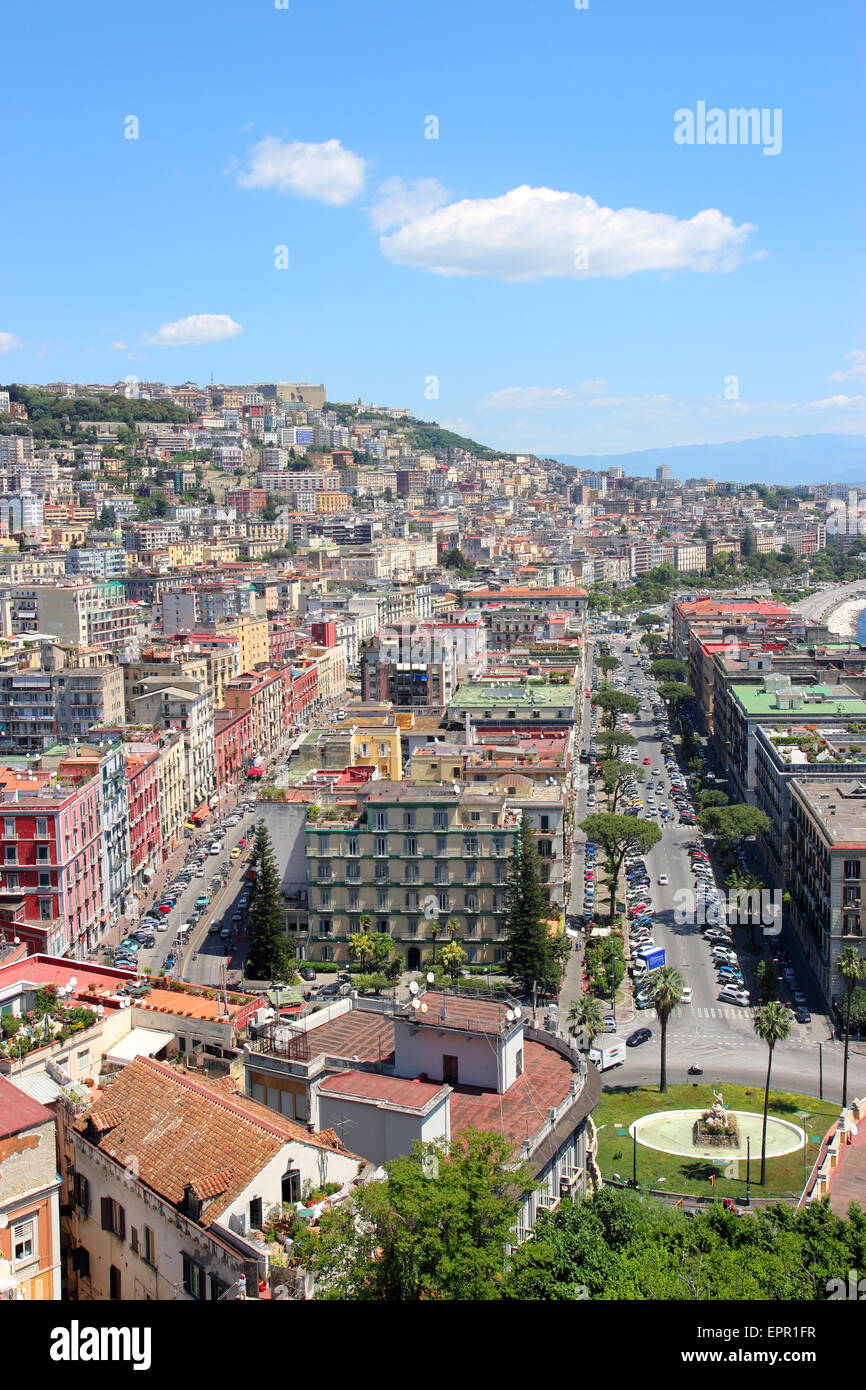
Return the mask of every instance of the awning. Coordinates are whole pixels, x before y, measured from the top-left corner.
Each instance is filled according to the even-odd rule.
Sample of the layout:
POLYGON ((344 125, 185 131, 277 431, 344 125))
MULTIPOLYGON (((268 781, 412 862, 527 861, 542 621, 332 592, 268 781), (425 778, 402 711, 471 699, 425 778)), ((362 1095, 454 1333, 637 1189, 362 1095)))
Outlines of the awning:
POLYGON ((205 801, 198 806, 191 816, 192 821, 199 825, 209 814, 211 809, 208 803, 205 801))
POLYGON ((250 778, 261 778, 264 774, 264 768, 254 766, 248 769, 247 776, 250 778))
POLYGON ((143 1027, 135 1027, 117 1042, 106 1055, 106 1062, 124 1065, 138 1056, 154 1056, 165 1048, 173 1039, 175 1035, 171 1032, 151 1029, 143 1027))
POLYGON ((144 867, 141 872, 144 880, 148 881, 152 878, 154 873, 154 869, 149 867, 144 867))

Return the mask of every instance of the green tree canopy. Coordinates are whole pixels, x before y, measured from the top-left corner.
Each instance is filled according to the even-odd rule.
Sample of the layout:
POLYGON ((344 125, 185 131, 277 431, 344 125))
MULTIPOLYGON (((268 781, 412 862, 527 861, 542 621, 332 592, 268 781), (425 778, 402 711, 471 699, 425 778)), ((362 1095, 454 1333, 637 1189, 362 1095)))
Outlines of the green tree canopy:
POLYGON ((661 831, 656 823, 625 815, 606 813, 589 815, 580 825, 588 840, 603 848, 610 885, 609 910, 609 919, 612 923, 615 914, 616 888, 623 861, 629 852, 644 854, 661 839, 661 831))
POLYGON ((264 822, 260 821, 255 834, 252 859, 256 872, 253 883, 250 910, 250 927, 247 975, 254 979, 269 979, 289 982, 297 977, 293 962, 294 948, 287 939, 279 876, 268 832, 264 822))
POLYGON ((767 832, 771 825, 765 812, 741 802, 723 806, 711 806, 700 811, 695 820, 703 832, 714 836, 722 852, 726 854, 738 850, 746 840, 767 832))
POLYGON ((651 675, 657 680, 664 681, 684 682, 688 674, 688 668, 684 662, 672 659, 656 659, 650 665, 649 670, 651 675))
POLYGON ((512 1166, 512 1145, 502 1135, 469 1129, 447 1143, 414 1144, 411 1155, 396 1158, 385 1163, 387 1178, 362 1185, 350 1201, 321 1218, 318 1232, 305 1237, 300 1256, 316 1278, 317 1298, 344 1301, 414 1301, 424 1299, 488 1301, 500 1298, 506 1267, 506 1245, 520 1206, 522 1188, 532 1184, 530 1173, 512 1166))
POLYGON ((557 992, 560 974, 553 950, 547 918, 549 911, 548 897, 540 880, 537 850, 528 816, 524 812, 521 818, 518 837, 510 867, 507 894, 508 911, 506 937, 508 971, 519 987, 524 997, 531 996, 534 985, 541 994, 553 994, 557 992))
POLYGON ((604 712, 603 722, 608 729, 614 729, 616 725, 616 718, 618 714, 634 715, 639 711, 640 704, 637 698, 616 690, 612 685, 604 684, 599 686, 593 702, 604 712))

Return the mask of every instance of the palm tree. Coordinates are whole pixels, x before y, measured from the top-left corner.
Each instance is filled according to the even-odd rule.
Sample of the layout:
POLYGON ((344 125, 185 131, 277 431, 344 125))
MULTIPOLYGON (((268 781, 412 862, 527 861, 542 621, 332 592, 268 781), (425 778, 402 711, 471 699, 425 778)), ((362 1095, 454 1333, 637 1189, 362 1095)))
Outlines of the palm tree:
POLYGON ((667 1091, 666 1055, 667 1028, 670 1015, 681 1000, 686 986, 682 975, 672 966, 661 967, 651 975, 648 992, 659 1022, 661 1035, 660 1040, 660 1094, 667 1091))
POLYGON ((569 1032, 574 1036, 582 1029, 586 1034, 588 1042, 587 1049, 591 1048, 593 1040, 604 1031, 604 1011, 601 1001, 597 998, 588 994, 572 1002, 569 1010, 568 1019, 569 1032))
POLYGON ((860 955, 856 947, 850 945, 842 951, 837 961, 838 972, 844 982, 846 993, 842 1103, 843 1110, 847 1104, 847 1092, 851 1005, 854 992, 859 982, 866 977, 866 961, 860 955))
POLYGON ((760 1184, 765 1185, 766 1169, 766 1138, 771 1072, 774 1048, 778 1042, 786 1040, 789 1035, 791 1024, 787 1009, 778 1001, 771 1001, 756 1011, 753 1020, 754 1032, 768 1045, 768 1062, 763 1111, 760 1184))

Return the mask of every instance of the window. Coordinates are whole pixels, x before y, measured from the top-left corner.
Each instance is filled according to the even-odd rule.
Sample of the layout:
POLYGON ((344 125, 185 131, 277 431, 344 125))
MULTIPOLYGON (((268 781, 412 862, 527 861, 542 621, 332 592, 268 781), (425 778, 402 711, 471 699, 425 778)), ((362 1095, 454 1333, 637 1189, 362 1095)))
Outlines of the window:
POLYGON ((72 1252, 72 1265, 73 1271, 77 1272, 81 1278, 90 1279, 90 1260, 89 1251, 83 1247, 79 1247, 72 1252))
POLYGON ((374 839, 374 857, 387 857, 388 853, 388 839, 384 836, 379 836, 374 839))
POLYGON ((516 1068, 516 1077, 520 1077, 523 1073, 523 1049, 519 1049, 516 1054, 515 1060, 516 1068))
POLYGON ((844 914, 844 934, 858 936, 862 934, 859 914, 855 913, 851 914, 844 914))
POLYGON ((263 1203, 261 1197, 256 1197, 251 1200, 249 1206, 249 1223, 252 1228, 258 1230, 262 1229, 263 1213, 263 1203))
POLYGON ((449 908, 449 896, 447 891, 437 893, 437 902, 439 910, 447 912, 449 908))
POLYGON ((404 812, 403 824, 404 830, 415 830, 416 826, 416 814, 413 810, 404 812))
POLYGON ((377 862, 375 866, 375 880, 381 882, 389 880, 390 874, 389 864, 386 862, 377 862))
POLYGON ((47 820, 46 818, 36 817, 36 830, 35 834, 37 839, 43 839, 48 838, 47 820))
POLYGON ((404 867, 404 883, 417 883, 419 880, 419 867, 417 863, 407 863, 404 867))
POLYGON ((476 883, 478 880, 478 867, 477 863, 473 861, 468 861, 465 867, 465 879, 466 883, 476 883))
POLYGON ((478 855, 478 841, 477 836, 463 836, 463 855, 472 857, 478 855))
POLYGON ((469 892, 467 891, 464 896, 465 902, 465 907, 467 911, 478 911, 478 894, 474 892, 469 892))
POLYGON ((332 865, 330 860, 325 861, 320 861, 317 866, 317 876, 319 880, 324 880, 332 878, 332 865))
POLYGON ((348 928, 349 934, 357 934, 361 931, 360 916, 350 916, 348 919, 348 928))
POLYGON ((388 917, 381 917, 376 919, 376 933, 389 934, 390 923, 388 917))
POLYGON ((320 891, 320 906, 328 909, 331 905, 331 892, 330 888, 322 888, 320 891))
POLYGON ((348 907, 350 910, 359 908, 360 904, 360 894, 358 889, 350 889, 348 892, 348 907))
POLYGON ((19 874, 10 872, 6 876, 6 884, 7 890, 19 890, 19 874))
POLYGON ((446 884, 449 880, 449 872, 447 864, 436 864, 434 872, 434 880, 436 884, 446 884))
POLYGON ((32 1219, 19 1224, 13 1227, 13 1262, 18 1263, 34 1260, 37 1256, 37 1243, 36 1220, 32 1219))
POLYGON ((5 847, 5 863, 17 863, 17 845, 7 845, 5 847))
POLYGON ((433 820, 434 830, 447 829, 447 812, 443 810, 435 810, 433 820))
POLYGON ((542 814, 540 817, 540 829, 544 832, 548 831, 550 827, 550 817, 546 814, 542 814))
POLYGON ((389 906, 389 889, 379 889, 377 892, 377 909, 381 911, 388 910, 389 906))
POLYGON ((419 894, 417 890, 408 890, 405 895, 405 906, 407 910, 417 909, 419 905, 419 894))
POLYGON ((185 1253, 182 1257, 183 1273, 183 1287, 185 1292, 195 1299, 205 1299, 205 1272, 202 1267, 185 1253))
POLYGON ((440 857, 447 855, 447 836, 443 835, 436 836, 435 854, 440 857))
POLYGON ((210 1300, 217 1301, 227 1292, 228 1286, 225 1282, 218 1279, 214 1276, 210 1274, 210 1300))
POLYGON ((356 836, 346 837, 345 846, 345 852, 346 856, 358 856, 360 852, 359 847, 359 838, 356 836))
POLYGON ((121 1272, 116 1266, 110 1265, 110 1288, 109 1297, 111 1301, 119 1301, 122 1299, 121 1286, 121 1272))
POLYGON ((15 838, 15 827, 16 823, 14 818, 4 818, 4 838, 15 838))
POLYGON ((361 877, 361 867, 359 862, 347 861, 345 864, 345 873, 347 881, 360 881, 361 877))
POLYGON ((861 861, 859 860, 848 860, 844 861, 844 877, 847 879, 860 879, 860 865, 861 861))
POLYGON ((110 1232, 120 1239, 125 1239, 126 1232, 125 1221, 125 1209, 111 1197, 101 1197, 101 1223, 102 1229, 110 1232))
POLYGON ((409 937, 417 937, 419 933, 419 919, 416 917, 409 917, 407 920, 407 933, 409 937))
POLYGON ((501 835, 493 835, 492 848, 493 854, 499 856, 504 855, 505 851, 505 837, 501 835))
POLYGON ((322 962, 330 962, 332 959, 333 949, 328 946, 321 946, 321 958, 322 962))
POLYGON ((547 858, 552 857, 552 841, 546 839, 538 841, 538 856, 547 858))
POLYGON ((53 900, 50 898, 41 898, 38 900, 39 908, 40 921, 50 921, 53 916, 53 900))
POLYGON ((324 936, 332 934, 333 924, 331 917, 321 917, 319 920, 319 935, 324 936))
POLYGON ((860 889, 856 887, 847 887, 843 889, 844 904, 847 905, 860 902, 860 889))
POLYGON ((320 834, 318 838, 318 853, 321 855, 328 855, 330 852, 330 834, 320 834))
POLYGON ((387 829, 388 823, 387 812, 383 811, 376 811, 374 814, 374 818, 373 822, 375 830, 383 830, 387 829))
POLYGON ((49 871, 40 871, 38 875, 38 887, 51 887, 51 876, 49 871))
POLYGON ((141 1230, 141 1255, 145 1262, 151 1265, 155 1265, 155 1248, 153 1232, 151 1228, 145 1225, 141 1230))
POLYGON ((89 1179, 76 1172, 74 1176, 74 1190, 73 1199, 76 1206, 86 1215, 89 1210, 90 1204, 89 1179))
POLYGON ((417 856, 417 837, 413 836, 406 836, 404 839, 404 855, 411 857, 417 856))
POLYGON ((132 1227, 130 1233, 130 1247, 133 1253, 139 1254, 139 1234, 137 1228, 132 1227))

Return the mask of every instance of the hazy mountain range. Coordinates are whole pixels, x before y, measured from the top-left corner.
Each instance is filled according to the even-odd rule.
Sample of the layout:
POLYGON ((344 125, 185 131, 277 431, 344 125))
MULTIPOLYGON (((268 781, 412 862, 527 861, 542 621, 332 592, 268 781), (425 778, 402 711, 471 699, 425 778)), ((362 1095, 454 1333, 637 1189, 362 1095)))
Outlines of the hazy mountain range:
POLYGON ((681 481, 695 476, 742 483, 757 482, 792 486, 802 483, 843 483, 863 486, 866 479, 866 437, 839 434, 818 434, 793 437, 770 436, 729 443, 679 446, 608 455, 585 455, 559 454, 555 456, 560 462, 574 467, 601 471, 612 466, 620 467, 630 476, 654 476, 657 467, 663 464, 670 466, 673 477, 681 481))

